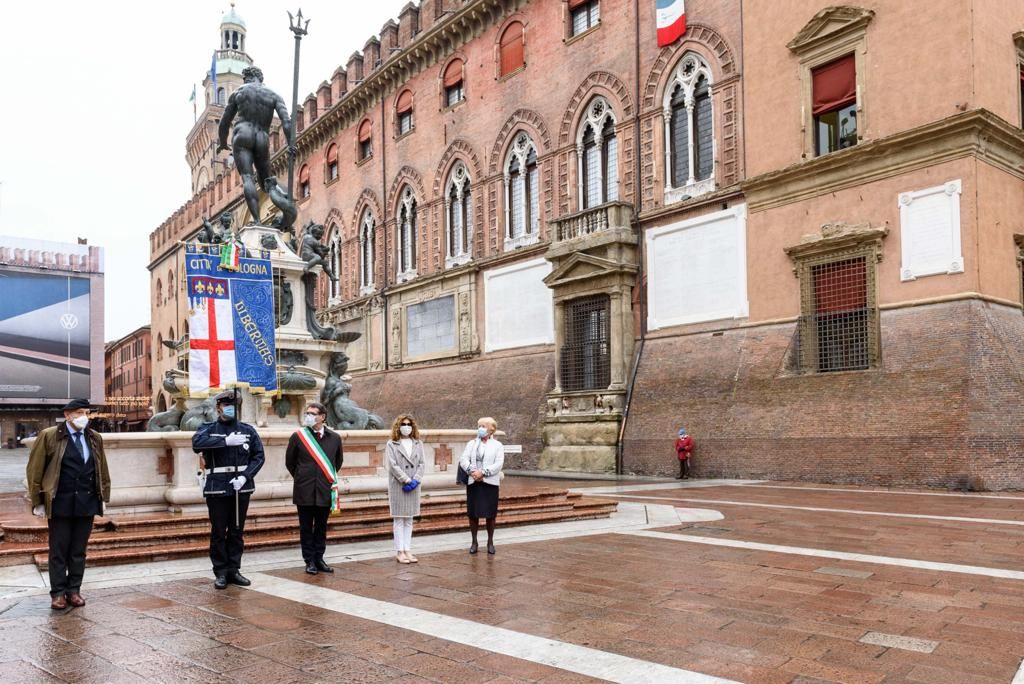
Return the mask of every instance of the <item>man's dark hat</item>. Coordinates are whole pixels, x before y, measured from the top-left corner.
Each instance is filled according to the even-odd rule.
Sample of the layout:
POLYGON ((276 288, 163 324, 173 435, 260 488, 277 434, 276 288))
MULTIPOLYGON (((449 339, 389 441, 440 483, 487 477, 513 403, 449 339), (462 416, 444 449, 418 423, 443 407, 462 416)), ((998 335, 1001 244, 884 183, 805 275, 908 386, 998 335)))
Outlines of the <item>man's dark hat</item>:
POLYGON ((215 403, 229 402, 233 403, 235 400, 235 392, 228 390, 230 391, 224 391, 220 393, 215 396, 215 403))
POLYGON ((80 398, 76 398, 71 400, 60 409, 63 411, 72 411, 80 409, 89 409, 93 407, 87 399, 80 398))

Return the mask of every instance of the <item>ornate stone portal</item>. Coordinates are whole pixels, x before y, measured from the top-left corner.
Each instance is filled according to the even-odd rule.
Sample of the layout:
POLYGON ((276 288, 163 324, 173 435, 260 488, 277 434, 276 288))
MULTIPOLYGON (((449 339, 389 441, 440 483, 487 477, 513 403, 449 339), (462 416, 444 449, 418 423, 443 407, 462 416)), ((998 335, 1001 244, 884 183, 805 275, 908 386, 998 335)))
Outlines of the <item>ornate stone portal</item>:
POLYGON ((548 396, 544 430, 544 447, 538 463, 540 470, 615 473, 617 448, 634 340, 632 294, 637 272, 637 238, 631 226, 632 206, 621 202, 612 202, 565 217, 556 222, 552 245, 544 257, 553 263, 553 271, 543 280, 551 288, 555 306, 556 359, 557 367, 555 388, 548 396))

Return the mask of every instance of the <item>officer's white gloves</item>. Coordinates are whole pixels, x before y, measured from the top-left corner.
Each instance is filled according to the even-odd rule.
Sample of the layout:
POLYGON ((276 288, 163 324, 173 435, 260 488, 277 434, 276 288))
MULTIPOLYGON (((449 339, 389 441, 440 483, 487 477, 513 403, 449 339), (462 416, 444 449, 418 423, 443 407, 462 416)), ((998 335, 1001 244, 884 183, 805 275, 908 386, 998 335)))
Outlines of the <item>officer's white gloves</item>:
POLYGON ((246 483, 246 478, 243 474, 234 478, 229 481, 236 492, 246 483))
POLYGON ((206 476, 203 470, 198 470, 195 477, 197 485, 201 488, 205 488, 206 476))
POLYGON ((33 507, 32 512, 34 516, 41 517, 45 517, 46 514, 45 505, 41 504, 33 507))
POLYGON ((225 444, 228 446, 234 446, 247 445, 249 437, 247 434, 239 432, 233 432, 225 437, 225 444))

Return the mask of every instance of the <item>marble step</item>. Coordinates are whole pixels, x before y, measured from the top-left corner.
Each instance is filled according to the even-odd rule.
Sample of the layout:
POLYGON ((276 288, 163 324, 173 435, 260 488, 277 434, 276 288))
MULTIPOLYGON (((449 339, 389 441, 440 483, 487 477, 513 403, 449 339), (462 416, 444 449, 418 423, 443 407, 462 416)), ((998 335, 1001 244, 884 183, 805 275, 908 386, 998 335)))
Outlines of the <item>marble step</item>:
MULTIPOLYGON (((192 529, 207 529, 209 524, 208 515, 204 512, 182 514, 168 513, 156 513, 133 516, 97 517, 94 527, 94 535, 105 532, 138 533, 149 533, 153 530, 192 529)), ((47 538, 47 522, 27 515, 19 519, 0 523, 6 542, 45 542, 47 538)), ((250 507, 247 518, 247 530, 267 524, 271 525, 279 523, 294 524, 296 515, 294 505, 269 507, 250 507)), ((502 506, 532 503, 571 502, 580 500, 581 494, 555 490, 523 494, 501 495, 502 506)), ((340 520, 348 520, 362 516, 383 515, 389 519, 387 499, 349 502, 343 502, 340 520)), ((432 497, 428 495, 422 499, 421 508, 422 512, 465 510, 465 498, 461 496, 446 496, 432 497)))
MULTIPOLYGON (((209 550, 208 540, 195 541, 89 550, 87 562, 91 565, 103 565, 166 560, 177 558, 205 556, 209 550)), ((522 525, 601 518, 609 517, 617 509, 614 502, 597 501, 585 503, 568 511, 499 514, 497 524, 499 528, 522 525)), ((385 523, 346 529, 328 529, 328 542, 334 544, 378 538, 389 538, 392 533, 390 519, 385 523)), ((245 546, 248 550, 295 547, 298 555, 298 531, 276 531, 272 534, 251 536, 247 527, 245 546)), ((414 534, 427 534, 468 530, 466 522, 464 517, 458 519, 424 520, 418 522, 414 534)), ((47 555, 44 548, 31 554, 32 561, 42 570, 47 569, 47 555)))

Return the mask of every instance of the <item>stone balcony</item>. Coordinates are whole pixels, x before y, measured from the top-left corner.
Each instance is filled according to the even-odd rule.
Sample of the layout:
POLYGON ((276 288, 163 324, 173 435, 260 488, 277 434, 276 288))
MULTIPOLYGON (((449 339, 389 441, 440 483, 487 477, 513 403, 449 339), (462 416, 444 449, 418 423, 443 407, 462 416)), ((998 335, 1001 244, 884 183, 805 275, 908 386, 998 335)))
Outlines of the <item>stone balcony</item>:
POLYGON ((619 201, 613 201, 564 216, 552 222, 552 243, 548 257, 588 249, 612 242, 635 242, 632 226, 634 210, 631 204, 619 201))

